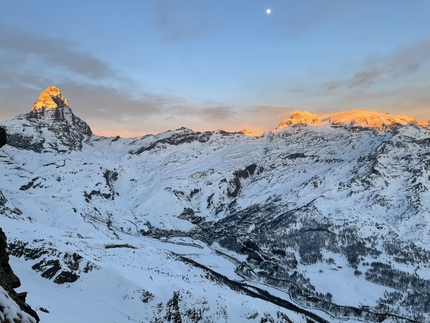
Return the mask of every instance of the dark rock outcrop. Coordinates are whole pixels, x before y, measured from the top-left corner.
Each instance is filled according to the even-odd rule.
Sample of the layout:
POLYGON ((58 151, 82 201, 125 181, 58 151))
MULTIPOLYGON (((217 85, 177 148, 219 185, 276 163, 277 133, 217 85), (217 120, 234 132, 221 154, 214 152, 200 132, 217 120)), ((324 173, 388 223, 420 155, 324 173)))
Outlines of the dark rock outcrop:
POLYGON ((20 287, 21 284, 19 278, 14 274, 12 269, 9 263, 9 256, 6 249, 7 245, 7 240, 5 234, 0 227, 0 285, 8 293, 10 297, 20 308, 23 311, 35 318, 37 322, 39 322, 39 318, 37 314, 25 301, 27 293, 18 293, 13 289, 20 287))
POLYGON ((9 264, 9 256, 6 250, 7 242, 6 237, 4 233, 0 227, 0 284, 5 290, 9 291, 15 288, 21 287, 20 281, 18 277, 13 273, 12 269, 9 264))
POLYGON ((6 144, 6 132, 4 128, 0 127, 0 148, 6 144))

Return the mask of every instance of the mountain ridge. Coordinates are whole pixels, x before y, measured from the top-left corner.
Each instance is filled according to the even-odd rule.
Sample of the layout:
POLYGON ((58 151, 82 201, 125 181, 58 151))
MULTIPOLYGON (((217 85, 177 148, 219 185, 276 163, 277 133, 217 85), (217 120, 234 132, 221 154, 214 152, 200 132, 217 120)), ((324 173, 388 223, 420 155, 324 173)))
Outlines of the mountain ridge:
MULTIPOLYGON (((12 145, 0 148, 0 170, 4 176, 0 189, 4 198, 0 223, 10 238, 9 248, 19 276, 30 278, 24 285, 34 287, 28 295, 47 294, 44 299, 29 299, 30 304, 49 309, 50 313, 39 313, 44 322, 66 322, 64 314, 73 311, 74 320, 88 320, 79 310, 65 306, 55 299, 61 295, 70 303, 75 299, 83 298, 78 306, 95 315, 96 309, 106 314, 100 321, 123 321, 129 317, 137 321, 174 322, 173 316, 185 322, 213 321, 278 322, 342 322, 346 316, 350 322, 426 322, 430 317, 430 276, 428 272, 430 260, 430 131, 414 123, 394 124, 388 129, 374 129, 368 126, 328 123, 318 126, 299 122, 252 138, 241 132, 197 132, 184 128, 136 138, 103 137, 88 135, 79 147, 58 137, 59 127, 39 134, 45 141, 41 150, 12 145), (289 303, 311 312, 293 310, 289 303)), ((14 119, 8 130, 9 137, 33 127, 45 126, 24 117, 14 119)), ((302 115, 296 114, 292 119, 301 121, 302 115)))
POLYGON ((344 111, 326 114, 313 114, 307 111, 303 111, 295 110, 290 118, 280 122, 276 130, 282 129, 289 125, 300 124, 307 124, 319 126, 330 124, 336 126, 357 126, 368 127, 377 130, 390 130, 393 126, 404 125, 411 123, 424 128, 429 128, 430 121, 417 121, 415 118, 403 115, 396 115, 392 116, 387 113, 380 113, 375 111, 365 110, 354 110, 344 111))
MULTIPOLYGON (((355 109, 351 110, 321 114, 313 114, 307 111, 296 110, 292 113, 291 117, 280 122, 274 131, 280 130, 290 125, 305 125, 322 126, 326 125, 347 127, 358 126, 369 128, 376 130, 387 131, 394 127, 411 123, 421 127, 429 129, 430 125, 430 120, 426 121, 420 121, 412 117, 404 115, 392 115, 369 110, 360 110, 355 109)), ((71 129, 76 128, 81 135, 89 136, 93 135, 90 127, 82 120, 78 117, 74 115, 68 104, 68 100, 62 96, 61 91, 58 87, 50 85, 41 93, 38 99, 33 105, 29 113, 18 115, 13 119, 37 119, 41 121, 46 121, 46 124, 51 124, 57 122, 66 122, 71 129)), ((263 134, 260 132, 254 132, 248 129, 243 129, 239 131, 250 136, 258 136, 263 134)), ((6 128, 11 121, 8 121, 3 124, 6 128)), ((67 126, 63 128, 67 133, 67 126)))

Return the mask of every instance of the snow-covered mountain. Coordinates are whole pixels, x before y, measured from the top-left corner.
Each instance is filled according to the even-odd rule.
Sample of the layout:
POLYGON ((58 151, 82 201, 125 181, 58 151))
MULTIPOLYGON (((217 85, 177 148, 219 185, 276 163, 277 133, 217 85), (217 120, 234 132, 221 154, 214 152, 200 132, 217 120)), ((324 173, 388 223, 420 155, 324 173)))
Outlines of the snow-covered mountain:
POLYGON ((232 133, 221 131, 195 132, 187 128, 131 139, 95 137, 86 123, 73 114, 57 87, 48 87, 28 113, 1 124, 7 131, 8 144, 0 149, 0 225, 8 236, 11 265, 28 292, 27 302, 37 309, 42 322, 415 322, 430 321, 430 132, 426 124, 407 117, 394 117, 390 123, 376 113, 355 111, 335 116, 310 117, 308 113, 296 112, 291 119, 282 122, 276 131, 253 137, 241 132, 232 133))
POLYGON ((329 124, 333 126, 350 126, 357 125, 367 127, 376 130, 382 130, 386 131, 393 127, 400 125, 415 124, 421 127, 427 127, 430 125, 430 121, 418 121, 414 118, 403 115, 397 115, 393 116, 386 113, 384 114, 373 111, 359 110, 353 110, 327 114, 313 114, 307 111, 304 112, 296 110, 293 113, 290 119, 286 119, 279 124, 276 130, 284 129, 288 125, 302 124, 325 125, 329 124))

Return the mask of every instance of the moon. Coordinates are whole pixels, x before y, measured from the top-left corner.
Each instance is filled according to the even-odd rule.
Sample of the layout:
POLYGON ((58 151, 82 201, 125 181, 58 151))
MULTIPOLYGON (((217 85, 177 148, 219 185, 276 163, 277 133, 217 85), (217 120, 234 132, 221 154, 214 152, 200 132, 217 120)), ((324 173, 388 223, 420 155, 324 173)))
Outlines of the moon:
POLYGON ((271 9, 267 9, 266 12, 268 14, 272 13, 271 12, 271 9))

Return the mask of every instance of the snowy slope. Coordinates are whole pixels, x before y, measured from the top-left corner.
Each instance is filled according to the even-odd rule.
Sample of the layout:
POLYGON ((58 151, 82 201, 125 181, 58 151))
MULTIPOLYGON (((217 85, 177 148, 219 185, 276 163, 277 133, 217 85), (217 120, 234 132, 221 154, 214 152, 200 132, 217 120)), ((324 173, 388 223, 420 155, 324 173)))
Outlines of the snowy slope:
POLYGON ((13 142, 0 149, 0 190, 4 197, 0 203, 0 225, 9 237, 12 265, 29 294, 27 300, 34 308, 45 308, 49 313, 38 310, 42 322, 151 322, 279 322, 307 322, 376 321, 423 322, 430 320, 430 192, 430 130, 415 124, 395 125, 385 131, 348 124, 291 124, 282 129, 255 137, 220 131, 198 133, 184 128, 159 134, 129 139, 93 136, 84 122, 75 116, 50 111, 57 108, 72 113, 68 106, 60 105, 17 117, 3 124, 13 142))

